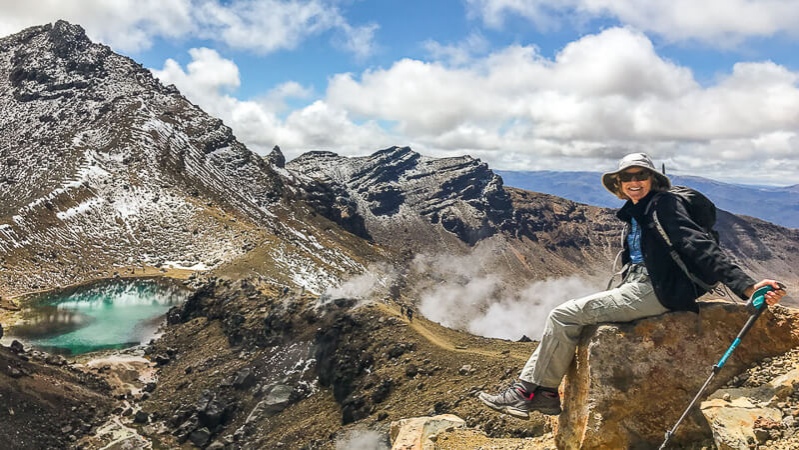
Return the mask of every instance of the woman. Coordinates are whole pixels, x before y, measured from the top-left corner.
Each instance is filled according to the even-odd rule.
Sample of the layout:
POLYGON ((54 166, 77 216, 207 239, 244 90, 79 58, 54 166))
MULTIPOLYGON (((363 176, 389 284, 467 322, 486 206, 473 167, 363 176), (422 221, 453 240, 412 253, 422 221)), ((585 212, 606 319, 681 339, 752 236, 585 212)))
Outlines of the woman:
POLYGON ((602 179, 603 186, 618 197, 627 201, 616 215, 626 223, 622 259, 629 266, 619 287, 578 299, 570 300, 552 310, 548 317, 541 341, 521 372, 520 379, 504 391, 493 396, 481 391, 478 398, 491 408, 522 418, 528 417, 531 410, 553 415, 561 414, 558 386, 572 361, 583 326, 605 322, 627 322, 672 311, 698 311, 696 299, 707 291, 693 283, 669 255, 669 248, 657 230, 652 229, 652 211, 647 211, 647 206, 656 194, 661 193, 654 207, 661 224, 677 251, 700 279, 720 281, 745 300, 758 288, 768 285, 774 288, 764 297, 768 305, 775 305, 785 294, 775 280, 765 279, 756 283, 726 256, 713 238, 692 220, 680 198, 666 191, 670 188, 670 179, 656 170, 648 154, 634 153, 622 158, 616 171, 603 174, 602 179))

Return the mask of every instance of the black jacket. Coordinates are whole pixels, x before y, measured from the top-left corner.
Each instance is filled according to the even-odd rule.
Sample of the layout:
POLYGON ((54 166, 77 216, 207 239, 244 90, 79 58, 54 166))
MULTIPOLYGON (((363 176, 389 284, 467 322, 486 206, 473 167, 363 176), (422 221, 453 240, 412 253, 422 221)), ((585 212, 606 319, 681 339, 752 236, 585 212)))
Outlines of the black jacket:
MULTIPOLYGON (((663 192, 655 205, 659 221, 691 273, 708 284, 713 284, 720 281, 726 285, 737 295, 746 300, 744 292, 746 288, 755 284, 754 280, 740 269, 723 251, 713 238, 691 219, 680 197, 668 192, 663 192)), ((656 295, 661 304, 672 310, 699 311, 695 300, 707 291, 694 284, 669 255, 670 249, 653 225, 652 210, 645 216, 646 207, 657 193, 653 191, 636 204, 629 201, 618 211, 617 217, 628 224, 623 241, 624 249, 621 260, 625 265, 630 259, 626 236, 629 231, 631 219, 634 217, 641 227, 641 244, 645 267, 649 274, 656 295)))

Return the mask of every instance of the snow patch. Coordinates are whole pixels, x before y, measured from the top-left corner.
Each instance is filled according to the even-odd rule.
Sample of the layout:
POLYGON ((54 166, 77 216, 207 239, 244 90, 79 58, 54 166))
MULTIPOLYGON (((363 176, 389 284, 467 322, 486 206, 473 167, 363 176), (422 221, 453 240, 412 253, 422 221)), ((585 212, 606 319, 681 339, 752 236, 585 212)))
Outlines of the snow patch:
POLYGON ((105 200, 101 198, 94 198, 73 207, 63 211, 59 212, 55 215, 61 220, 65 220, 86 212, 101 205, 101 204, 105 203, 105 200))
POLYGON ((196 271, 204 271, 211 270, 209 266, 202 262, 176 261, 165 261, 162 266, 175 269, 187 270, 196 271))

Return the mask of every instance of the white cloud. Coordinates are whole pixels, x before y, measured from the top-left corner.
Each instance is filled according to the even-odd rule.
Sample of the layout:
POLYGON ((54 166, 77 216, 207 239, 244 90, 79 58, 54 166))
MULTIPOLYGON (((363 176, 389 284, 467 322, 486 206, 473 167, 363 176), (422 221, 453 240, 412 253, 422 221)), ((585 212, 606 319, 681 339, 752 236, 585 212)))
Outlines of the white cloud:
POLYGON ((157 39, 203 39, 233 48, 265 54, 284 49, 293 49, 309 38, 330 32, 332 42, 341 41, 341 48, 359 57, 371 54, 374 45, 372 41, 376 24, 356 26, 349 23, 336 6, 337 2, 324 0, 227 0, 40 0, 32 2, 20 2, 13 0, 0 0, 3 15, 0 19, 0 34, 5 35, 17 32, 25 27, 47 23, 62 19, 82 25, 91 39, 105 43, 117 51, 136 52, 150 48, 157 39))
POLYGON ((373 152, 377 149, 389 146, 397 141, 393 138, 374 121, 370 120, 360 123, 354 122, 346 110, 334 107, 322 101, 317 101, 312 104, 290 114, 285 122, 285 126, 296 138, 287 144, 293 149, 292 156, 298 156, 295 149, 320 150, 328 150, 335 151, 341 155, 358 156, 373 152))
POLYGON ((235 64, 209 49, 191 50, 192 61, 185 70, 171 59, 157 75, 167 83, 174 83, 193 101, 231 126, 239 139, 262 154, 279 144, 290 159, 307 150, 330 150, 345 155, 362 155, 390 145, 410 145, 416 150, 431 156, 471 155, 483 159, 496 169, 594 169, 598 166, 573 166, 578 159, 609 168, 625 152, 643 150, 666 162, 672 173, 698 174, 727 180, 786 183, 799 182, 792 174, 799 172, 797 137, 799 118, 799 74, 771 62, 738 63, 728 74, 719 74, 715 83, 705 87, 696 82, 689 69, 659 56, 645 35, 627 28, 612 28, 570 43, 552 59, 544 58, 535 47, 512 46, 453 65, 404 58, 387 68, 368 69, 359 75, 342 73, 331 77, 323 98, 315 98, 313 90, 292 82, 279 85, 260 99, 242 102, 229 94, 239 83, 235 64), (302 100, 304 104, 289 110, 286 99, 302 100), (784 167, 780 172, 765 170, 773 166, 784 167))
POLYGON ((263 96, 258 101, 262 106, 268 110, 280 113, 289 110, 289 106, 286 100, 295 99, 309 99, 313 98, 314 90, 293 81, 289 81, 278 85, 271 89, 263 96))
POLYGON ((506 137, 527 139, 538 137, 565 140, 600 139, 637 132, 630 125, 636 104, 674 98, 698 89, 689 71, 658 57, 649 41, 641 34, 619 28, 586 37, 569 45, 552 61, 542 58, 534 47, 511 46, 465 67, 451 68, 442 64, 405 59, 389 68, 364 72, 358 80, 351 74, 336 75, 329 83, 327 101, 359 115, 397 121, 399 130, 417 138, 427 138, 431 144, 461 143, 452 133, 461 131, 471 139, 488 131, 494 146, 514 148, 506 145, 497 145, 506 137))
POLYGON ((353 27, 342 20, 342 22, 339 28, 343 32, 342 37, 338 39, 334 39, 334 43, 338 42, 340 47, 352 53, 358 60, 363 60, 372 55, 375 51, 375 33, 380 27, 375 24, 370 24, 358 27, 353 27))
POLYGON ((188 50, 193 60, 187 67, 189 73, 184 75, 192 79, 193 85, 204 91, 209 90, 228 90, 232 91, 239 87, 240 83, 238 67, 232 61, 222 58, 216 50, 205 48, 197 48, 188 50))
POLYGON ((197 3, 198 9, 195 17, 200 26, 199 36, 206 39, 219 40, 234 48, 246 49, 265 54, 282 49, 292 49, 309 37, 333 30, 344 34, 344 47, 360 56, 370 53, 375 25, 371 24, 363 27, 356 27, 349 24, 335 6, 320 0, 303 1, 295 0, 239 0, 228 3, 206 1, 197 3))
POLYGON ((486 38, 482 35, 477 33, 471 33, 461 42, 455 44, 445 45, 433 40, 428 40, 423 45, 434 60, 447 62, 451 66, 459 66, 468 64, 477 56, 483 55, 490 50, 490 44, 486 38))
MULTIPOLYGON (((434 155, 455 152, 468 153, 494 164, 502 161, 502 152, 516 152, 515 168, 565 168, 563 157, 607 158, 607 165, 627 151, 644 149, 669 162, 677 171, 706 173, 708 150, 724 147, 726 161, 720 161, 718 176, 745 177, 759 166, 757 160, 789 162, 788 167, 796 167, 796 162, 784 161, 795 148, 799 108, 797 74, 771 62, 738 63, 730 74, 720 75, 716 85, 699 86, 690 70, 660 57, 647 37, 627 28, 612 28, 568 44, 553 60, 543 58, 534 47, 511 46, 464 66, 450 67, 441 63, 404 59, 387 68, 365 71, 359 77, 345 73, 331 78, 325 101, 335 110, 346 110, 359 117, 377 118, 397 124, 395 130, 415 141, 420 148, 434 155), (755 157, 754 166, 742 167, 739 161, 755 157), (703 158, 682 158, 682 164, 674 164, 678 155, 695 155, 703 158), (549 156, 546 161, 555 167, 542 166, 543 155, 549 156)), ((768 179, 786 182, 784 172, 768 179)))
POLYGON ((656 34, 669 41, 698 41, 724 48, 730 48, 749 38, 758 37, 768 37, 783 33, 796 36, 799 31, 795 25, 799 19, 799 5, 796 0, 708 0, 702 1, 684 0, 465 0, 471 16, 479 18, 488 26, 498 28, 503 26, 508 15, 520 16, 528 20, 541 30, 546 31, 565 24, 578 26, 592 20, 611 18, 645 31, 656 34))
MULTIPOLYGON (((397 121, 401 132, 418 138, 435 135, 445 130, 450 130, 470 120, 480 119, 490 121, 496 114, 495 109, 501 105, 492 104, 490 93, 480 88, 482 80, 479 74, 466 70, 449 69, 438 63, 428 63, 416 60, 404 59, 394 64, 390 69, 366 71, 358 81, 351 74, 343 74, 332 77, 328 87, 327 102, 364 117, 378 117, 386 120, 397 121)), ((506 101, 502 98, 493 97, 493 100, 506 101)))
POLYGON ((569 44, 558 54, 551 73, 553 84, 558 90, 578 93, 593 96, 606 96, 619 95, 626 98, 637 98, 649 96, 670 98, 692 90, 697 87, 689 70, 663 59, 658 55, 649 39, 644 35, 626 28, 611 28, 599 34, 586 36, 579 40, 569 44))
POLYGON ((112 2, 101 0, 40 0, 33 2, 20 2, 12 0, 1 0, 2 14, 0 21, 0 36, 15 33, 26 27, 48 23, 61 19, 80 25, 85 28, 90 38, 107 44, 118 50, 135 51, 150 47, 155 36, 166 38, 176 38, 190 34, 194 28, 191 16, 192 6, 190 0, 116 0, 112 2))
POLYGON ((240 84, 238 66, 232 61, 221 57, 216 50, 205 48, 189 49, 192 60, 187 66, 187 70, 183 69, 177 61, 170 59, 166 61, 162 70, 153 70, 154 75, 160 79, 164 84, 174 84, 190 99, 196 102, 208 112, 213 114, 222 112, 229 107, 225 105, 237 101, 224 93, 233 92, 240 84))
POLYGON ((512 14, 519 15, 533 22, 537 28, 544 31, 558 27, 557 17, 552 14, 560 9, 566 9, 574 4, 574 1, 568 1, 563 2, 538 0, 466 0, 468 14, 472 17, 481 18, 488 27, 499 28, 504 25, 506 15, 512 14))
POLYGON ((201 48, 189 50, 192 60, 185 68, 170 58, 161 70, 152 70, 162 83, 176 85, 181 93, 210 114, 221 119, 233 129, 237 138, 253 150, 265 155, 276 145, 280 145, 287 158, 291 159, 308 150, 334 150, 343 155, 360 155, 373 152, 376 148, 393 145, 396 141, 374 121, 356 122, 345 109, 335 108, 327 103, 317 100, 304 107, 289 111, 284 119, 280 113, 287 111, 286 99, 309 99, 313 91, 295 82, 289 82, 277 86, 257 100, 239 100, 232 95, 232 91, 240 85, 238 68, 233 61, 221 57, 214 49, 201 48))

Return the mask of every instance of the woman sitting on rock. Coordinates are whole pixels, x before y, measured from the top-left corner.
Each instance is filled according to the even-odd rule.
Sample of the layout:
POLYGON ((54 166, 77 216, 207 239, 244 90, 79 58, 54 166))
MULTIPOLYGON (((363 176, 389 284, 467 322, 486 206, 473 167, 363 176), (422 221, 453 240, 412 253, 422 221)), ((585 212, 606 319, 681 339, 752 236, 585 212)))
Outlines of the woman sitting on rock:
POLYGON ((540 343, 524 367, 517 382, 495 396, 480 392, 479 399, 493 409, 526 419, 532 410, 552 415, 560 414, 561 410, 558 388, 574 357, 577 344, 583 327, 605 322, 627 322, 672 311, 698 311, 696 299, 707 291, 695 284, 670 255, 669 246, 653 225, 652 213, 656 212, 660 224, 677 252, 701 279, 722 282, 743 299, 749 298, 756 289, 767 285, 774 288, 765 295, 767 305, 775 305, 786 294, 775 280, 765 279, 757 283, 737 266, 721 249, 714 238, 693 220, 677 195, 666 192, 670 187, 670 181, 665 175, 657 172, 649 155, 634 152, 622 158, 615 172, 606 173, 601 177, 604 187, 626 202, 616 216, 626 223, 622 262, 629 265, 625 272, 622 284, 615 288, 582 298, 567 301, 550 312, 540 343), (647 207, 656 194, 662 192, 650 212, 647 207))

